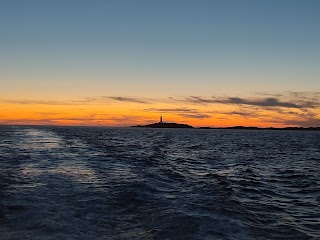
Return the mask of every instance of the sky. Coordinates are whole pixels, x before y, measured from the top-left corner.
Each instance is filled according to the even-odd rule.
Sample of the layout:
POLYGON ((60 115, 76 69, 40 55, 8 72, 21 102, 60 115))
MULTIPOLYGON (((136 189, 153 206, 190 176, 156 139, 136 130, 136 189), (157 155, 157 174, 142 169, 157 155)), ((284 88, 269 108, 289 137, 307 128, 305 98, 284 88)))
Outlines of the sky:
POLYGON ((127 126, 157 122, 162 114, 164 121, 186 123, 196 126, 247 126, 270 127, 301 126, 320 126, 320 0, 189 0, 53 0, 0 0, 0 124, 127 126))

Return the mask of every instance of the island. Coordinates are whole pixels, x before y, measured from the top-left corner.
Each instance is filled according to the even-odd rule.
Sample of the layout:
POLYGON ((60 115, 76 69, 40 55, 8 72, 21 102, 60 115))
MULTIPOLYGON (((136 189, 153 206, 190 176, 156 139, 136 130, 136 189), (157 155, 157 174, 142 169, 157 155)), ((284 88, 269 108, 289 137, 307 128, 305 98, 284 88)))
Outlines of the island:
POLYGON ((160 117, 160 121, 158 123, 154 123, 145 125, 141 125, 131 126, 133 127, 150 128, 195 128, 192 126, 187 124, 175 123, 171 123, 163 122, 162 117, 161 115, 160 117))

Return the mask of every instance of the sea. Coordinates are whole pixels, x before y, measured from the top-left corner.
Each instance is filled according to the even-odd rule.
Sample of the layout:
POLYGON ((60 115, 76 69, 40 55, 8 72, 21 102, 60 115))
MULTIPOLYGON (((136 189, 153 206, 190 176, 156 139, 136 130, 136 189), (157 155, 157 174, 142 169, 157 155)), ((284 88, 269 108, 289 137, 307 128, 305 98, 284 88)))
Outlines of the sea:
POLYGON ((305 131, 182 129, 115 128, 93 127, 57 127, 1 126, 0 131, 0 240, 113 239, 205 239, 233 239, 237 240, 264 239, 320 239, 320 132, 305 131))

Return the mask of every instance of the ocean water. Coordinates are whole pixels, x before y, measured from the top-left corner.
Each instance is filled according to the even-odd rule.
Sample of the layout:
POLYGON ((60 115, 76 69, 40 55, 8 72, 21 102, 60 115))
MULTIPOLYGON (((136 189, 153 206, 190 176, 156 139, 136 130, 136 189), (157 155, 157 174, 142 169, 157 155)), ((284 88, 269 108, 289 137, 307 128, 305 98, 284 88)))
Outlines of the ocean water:
POLYGON ((0 127, 0 240, 26 239, 220 239, 320 239, 320 132, 227 130, 169 129, 105 128, 73 127, 0 127))

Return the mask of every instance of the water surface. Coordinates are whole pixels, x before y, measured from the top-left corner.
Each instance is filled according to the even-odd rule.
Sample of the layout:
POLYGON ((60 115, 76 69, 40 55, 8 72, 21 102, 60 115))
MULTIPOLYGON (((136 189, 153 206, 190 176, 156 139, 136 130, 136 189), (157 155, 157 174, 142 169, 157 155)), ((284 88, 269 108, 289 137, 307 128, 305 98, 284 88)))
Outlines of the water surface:
POLYGON ((320 239, 320 132, 274 131, 173 129, 101 128, 73 127, 0 127, 0 235, 3 240, 22 239, 247 239, 320 239))

